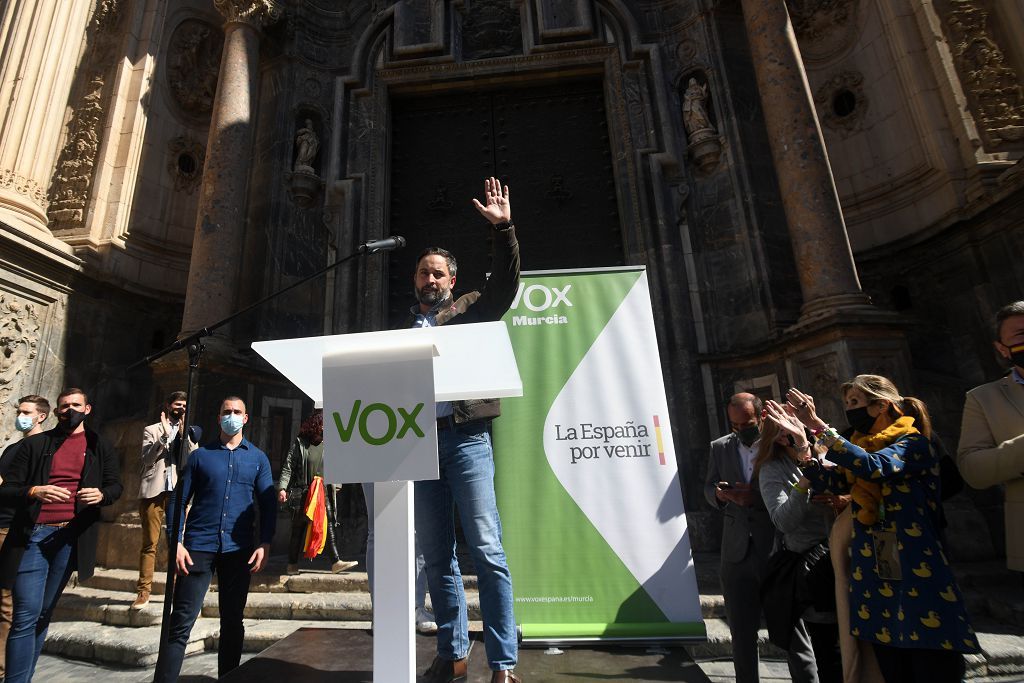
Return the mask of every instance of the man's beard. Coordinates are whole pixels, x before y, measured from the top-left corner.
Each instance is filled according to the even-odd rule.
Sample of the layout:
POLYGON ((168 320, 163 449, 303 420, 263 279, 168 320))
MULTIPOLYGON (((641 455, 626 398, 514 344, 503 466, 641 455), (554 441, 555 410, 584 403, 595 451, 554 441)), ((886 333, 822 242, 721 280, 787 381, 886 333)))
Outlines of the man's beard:
POLYGON ((416 290, 416 297, 419 303, 430 306, 433 306, 449 297, 451 291, 450 288, 440 288, 432 289, 428 287, 424 287, 416 290))

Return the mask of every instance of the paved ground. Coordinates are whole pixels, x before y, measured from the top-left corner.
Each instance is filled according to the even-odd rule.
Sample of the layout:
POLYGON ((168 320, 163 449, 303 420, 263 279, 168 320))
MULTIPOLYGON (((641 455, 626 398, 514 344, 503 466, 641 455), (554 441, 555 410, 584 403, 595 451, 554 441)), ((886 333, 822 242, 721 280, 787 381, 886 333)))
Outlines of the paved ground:
MULTIPOLYGON (((116 669, 82 661, 66 659, 43 654, 40 660, 35 679, 39 681, 67 683, 95 683, 99 681, 114 683, 140 683, 152 681, 152 669, 116 669)), ((198 683, 216 680, 217 656, 213 651, 186 658, 179 683, 198 683)), ((725 683, 734 681, 732 663, 728 659, 698 662, 699 668, 715 683, 725 683)), ((785 662, 761 660, 761 681, 789 681, 790 677, 785 662)), ((1015 676, 1002 678, 972 678, 970 683, 1007 683, 1024 681, 1024 677, 1015 676)), ((247 661, 253 654, 243 654, 242 662, 247 661)))

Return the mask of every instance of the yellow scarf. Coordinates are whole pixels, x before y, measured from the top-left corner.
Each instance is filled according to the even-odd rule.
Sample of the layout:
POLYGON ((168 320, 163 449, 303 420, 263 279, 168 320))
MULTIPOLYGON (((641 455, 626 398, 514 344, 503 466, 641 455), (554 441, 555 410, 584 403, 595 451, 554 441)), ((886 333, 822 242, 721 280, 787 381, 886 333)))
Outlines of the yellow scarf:
MULTIPOLYGON (((856 514, 857 520, 867 526, 873 525, 878 519, 878 507, 882 498, 881 485, 856 477, 850 470, 843 468, 848 482, 851 483, 851 497, 860 507, 856 514)), ((850 442, 869 452, 878 452, 904 435, 920 433, 914 425, 914 417, 902 416, 886 428, 872 435, 863 434, 856 432, 850 437, 850 442)))

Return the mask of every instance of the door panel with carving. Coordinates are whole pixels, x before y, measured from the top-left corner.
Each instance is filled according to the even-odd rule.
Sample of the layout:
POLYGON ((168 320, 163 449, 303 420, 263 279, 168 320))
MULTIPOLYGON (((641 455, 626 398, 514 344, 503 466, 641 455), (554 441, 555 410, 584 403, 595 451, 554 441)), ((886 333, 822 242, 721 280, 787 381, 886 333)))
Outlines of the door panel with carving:
POLYGON ((603 91, 600 81, 584 81, 550 86, 394 99, 392 105, 392 179, 390 191, 390 231, 408 238, 408 247, 392 253, 389 265, 389 318, 398 325, 413 302, 411 288, 416 256, 428 245, 443 246, 458 257, 456 295, 482 287, 489 264, 489 241, 486 227, 469 200, 483 195, 483 179, 493 174, 509 186, 524 270, 621 265, 624 257, 607 133, 603 91))

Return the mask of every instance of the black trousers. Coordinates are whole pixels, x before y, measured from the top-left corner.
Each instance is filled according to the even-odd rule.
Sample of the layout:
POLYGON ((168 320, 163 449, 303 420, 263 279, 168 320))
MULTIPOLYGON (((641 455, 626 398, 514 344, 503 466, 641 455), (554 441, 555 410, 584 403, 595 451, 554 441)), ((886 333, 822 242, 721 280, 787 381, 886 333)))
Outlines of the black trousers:
POLYGON ((874 643, 873 647, 882 675, 887 683, 960 683, 964 678, 966 667, 963 655, 957 651, 922 649, 909 649, 886 646, 874 643))
POLYGON ((220 616, 220 637, 218 653, 218 676, 222 677, 240 664, 244 637, 243 614, 249 590, 251 574, 248 561, 253 551, 249 549, 227 553, 189 551, 193 562, 187 576, 179 576, 176 581, 169 631, 169 641, 163 645, 157 664, 154 681, 160 683, 177 681, 191 630, 202 609, 204 599, 215 571, 218 577, 218 600, 220 616))

